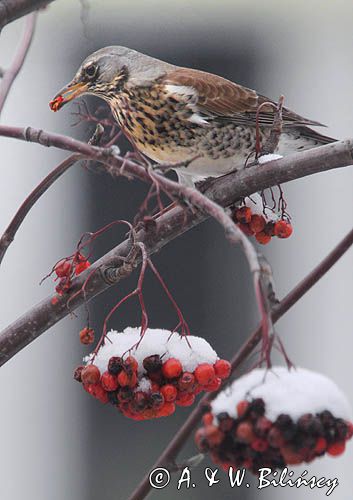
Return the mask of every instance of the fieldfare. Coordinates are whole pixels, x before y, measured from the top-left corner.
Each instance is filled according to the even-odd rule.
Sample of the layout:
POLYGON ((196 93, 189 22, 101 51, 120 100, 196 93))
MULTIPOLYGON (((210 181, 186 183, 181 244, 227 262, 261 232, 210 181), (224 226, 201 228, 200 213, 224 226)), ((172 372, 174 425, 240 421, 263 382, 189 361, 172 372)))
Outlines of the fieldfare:
MULTIPOLYGON (((90 94, 103 98, 110 106, 113 114, 123 132, 139 151, 157 163, 179 164, 184 161, 186 165, 176 169, 181 182, 189 184, 210 177, 216 177, 244 167, 247 158, 255 149, 257 126, 262 142, 268 137, 273 123, 273 106, 263 105, 256 121, 256 111, 261 104, 272 101, 250 89, 210 73, 173 65, 121 46, 112 46, 98 50, 85 59, 71 82, 59 92, 50 104, 52 110, 57 111, 66 103, 83 94, 90 94)), ((335 140, 320 134, 308 127, 323 125, 317 122, 303 117, 283 107, 283 129, 276 153, 283 155, 309 149, 335 140)))

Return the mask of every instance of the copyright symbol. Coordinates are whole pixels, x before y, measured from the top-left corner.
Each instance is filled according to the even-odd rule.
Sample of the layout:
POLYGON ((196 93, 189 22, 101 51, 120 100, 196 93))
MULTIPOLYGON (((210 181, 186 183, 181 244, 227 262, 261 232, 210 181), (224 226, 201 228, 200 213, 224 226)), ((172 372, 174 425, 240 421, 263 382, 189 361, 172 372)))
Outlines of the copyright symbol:
POLYGON ((158 489, 162 489, 166 487, 169 483, 170 481, 170 474, 168 470, 164 468, 157 468, 153 470, 152 470, 149 476, 149 481, 152 488, 158 489))

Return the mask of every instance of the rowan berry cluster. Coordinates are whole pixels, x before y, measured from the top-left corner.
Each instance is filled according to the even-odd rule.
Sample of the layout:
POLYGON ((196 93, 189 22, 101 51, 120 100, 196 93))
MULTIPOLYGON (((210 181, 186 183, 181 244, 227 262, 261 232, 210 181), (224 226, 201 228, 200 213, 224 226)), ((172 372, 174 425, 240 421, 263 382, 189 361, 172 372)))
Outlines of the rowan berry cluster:
POLYGON ((110 358, 107 370, 101 374, 99 368, 93 364, 78 367, 75 371, 74 378, 83 384, 84 390, 103 403, 109 402, 115 406, 126 416, 136 420, 143 420, 171 415, 175 410, 176 406, 189 406, 194 403, 196 395, 203 391, 210 392, 217 390, 221 386, 221 381, 230 375, 230 365, 228 361, 219 359, 214 365, 203 363, 197 366, 193 373, 184 371, 181 362, 175 358, 171 358, 163 362, 159 355, 151 355, 143 360, 144 376, 139 378, 139 368, 137 360, 131 355, 126 358, 114 357, 110 358))
POLYGON ((55 289, 58 295, 62 295, 70 289, 72 284, 72 279, 76 276, 80 274, 90 266, 88 259, 78 251, 72 256, 65 258, 60 261, 55 265, 53 270, 59 280, 59 282, 55 289))
POLYGON ((261 399, 255 399, 251 401, 244 400, 238 403, 237 408, 238 418, 232 418, 226 411, 215 416, 209 412, 203 416, 203 427, 198 430, 195 435, 195 441, 201 452, 210 452, 213 461, 226 470, 231 466, 235 468, 246 468, 257 474, 260 467, 268 467, 273 469, 310 462, 326 453, 332 456, 338 456, 344 452, 346 441, 353 436, 353 424, 342 419, 334 417, 329 410, 315 415, 308 413, 299 418, 296 422, 287 414, 280 414, 274 422, 265 417, 265 402, 261 399))
POLYGON ((285 378, 281 377, 285 369, 277 369, 277 381, 273 378, 261 388, 261 382, 254 391, 257 395, 262 392, 264 397, 247 397, 237 400, 240 394, 246 395, 249 380, 253 383, 265 374, 262 370, 256 370, 258 374, 243 377, 232 384, 234 400, 231 393, 219 395, 203 417, 203 426, 195 433, 195 441, 201 452, 209 452, 213 461, 226 470, 231 466, 235 468, 246 468, 256 474, 260 468, 282 469, 286 466, 312 462, 315 458, 325 455, 338 456, 344 452, 346 443, 353 435, 353 425, 349 420, 344 397, 332 382, 320 375, 301 370, 299 374, 285 374, 285 378), (319 387, 326 387, 327 393, 317 394, 315 399, 312 395, 319 387), (302 385, 305 380, 314 386, 306 390, 302 385), (325 408, 325 403, 331 410, 314 411, 318 408, 325 408), (288 391, 294 402, 288 402, 288 391))
POLYGON ((242 206, 235 209, 232 214, 232 218, 246 235, 254 236, 259 244, 268 244, 273 237, 286 238, 290 237, 293 231, 292 225, 288 220, 280 219, 276 221, 268 218, 264 214, 254 213, 250 206, 242 206))
MULTIPOLYGON (((214 352, 204 339, 189 336, 192 345, 192 338, 195 345, 204 347, 193 352, 191 347, 187 345, 185 339, 180 338, 178 334, 174 342, 181 354, 179 359, 175 356, 171 357, 169 352, 164 355, 154 351, 151 344, 152 352, 147 345, 151 330, 148 330, 142 343, 143 349, 143 356, 138 347, 134 350, 135 356, 131 355, 125 357, 120 355, 114 356, 103 362, 99 352, 96 364, 91 363, 77 368, 74 375, 75 379, 82 383, 85 390, 94 397, 103 403, 111 403, 126 416, 135 420, 145 420, 170 415, 175 412, 176 406, 189 406, 194 403, 196 395, 203 391, 210 392, 218 390, 223 380, 229 377, 232 368, 228 361, 214 357, 214 362, 203 362, 202 358, 208 356, 214 352), (193 357, 199 361, 188 366, 195 367, 192 371, 187 369, 186 364, 193 357), (204 350, 207 343, 208 350, 204 350), (185 353, 189 354, 186 358, 185 353)), ((114 346, 110 344, 105 348, 112 350, 114 346)), ((117 340, 121 337, 122 334, 116 334, 117 340)), ((110 335, 110 339, 114 339, 114 335, 110 335)))

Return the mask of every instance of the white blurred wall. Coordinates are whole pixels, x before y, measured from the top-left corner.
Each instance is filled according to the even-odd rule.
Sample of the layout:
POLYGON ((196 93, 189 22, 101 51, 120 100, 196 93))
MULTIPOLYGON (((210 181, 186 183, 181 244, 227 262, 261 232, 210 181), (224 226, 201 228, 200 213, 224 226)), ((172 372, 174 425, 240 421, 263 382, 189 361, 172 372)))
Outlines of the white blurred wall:
MULTIPOLYGON (((85 498, 85 475, 82 461, 85 451, 85 422, 82 401, 75 398, 75 386, 72 382, 72 370, 80 358, 76 329, 79 322, 66 319, 0 369, 0 419, 1 423, 0 482, 0 500, 18 500, 22 498, 41 500, 56 500, 85 498)), ((39 282, 61 256, 70 254, 84 227, 84 214, 78 207, 85 207, 84 178, 75 166, 43 196, 23 223, 0 268, 0 326, 4 327, 53 290, 51 278, 39 288, 39 282)), ((22 126, 31 126, 56 131, 65 131, 62 116, 50 113, 48 102, 60 83, 56 75, 70 49, 63 27, 58 32, 54 9, 40 16, 37 31, 25 65, 14 85, 1 117, 1 123, 22 126), (61 46, 60 57, 54 50, 54 44, 61 46)), ((41 179, 67 155, 52 149, 1 138, 0 193, 0 233, 4 230, 20 204, 41 179)), ((5 68, 10 63, 23 26, 23 19, 5 28, 0 38, 0 65, 5 68)))

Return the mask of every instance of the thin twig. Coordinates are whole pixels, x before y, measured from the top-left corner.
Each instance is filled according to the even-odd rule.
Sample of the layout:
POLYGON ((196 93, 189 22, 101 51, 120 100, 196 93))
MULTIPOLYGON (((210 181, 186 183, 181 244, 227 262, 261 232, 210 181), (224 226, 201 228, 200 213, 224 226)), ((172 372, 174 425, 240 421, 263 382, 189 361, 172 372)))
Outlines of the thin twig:
POLYGON ((62 176, 72 165, 80 159, 80 155, 76 154, 73 154, 61 163, 40 182, 40 183, 30 194, 24 201, 6 229, 0 239, 0 265, 9 246, 12 242, 19 228, 33 206, 38 200, 58 178, 62 176))
POLYGON ((5 72, 2 78, 0 88, 0 115, 3 108, 7 97, 12 85, 23 65, 32 41, 37 18, 37 12, 33 12, 25 18, 25 24, 23 36, 12 64, 5 72))
POLYGON ((282 130, 283 125, 282 112, 284 100, 284 96, 282 94, 279 98, 277 106, 274 115, 273 125, 272 125, 270 134, 268 138, 265 142, 261 149, 261 155, 271 154, 275 152, 278 146, 282 130))
MULTIPOLYGON (((328 255, 323 261, 317 266, 273 309, 272 320, 275 323, 318 282, 343 255, 353 243, 353 228, 328 255)), ((165 467, 176 462, 177 456, 192 433, 199 422, 205 408, 212 400, 217 395, 217 391, 203 397, 179 430, 172 439, 166 448, 154 464, 152 470, 159 467, 165 467)), ((249 338, 238 351, 232 359, 232 373, 245 361, 259 343, 261 339, 261 325, 253 332, 249 338)), ((143 500, 149 492, 151 488, 148 473, 137 487, 128 500, 143 500)))

